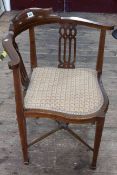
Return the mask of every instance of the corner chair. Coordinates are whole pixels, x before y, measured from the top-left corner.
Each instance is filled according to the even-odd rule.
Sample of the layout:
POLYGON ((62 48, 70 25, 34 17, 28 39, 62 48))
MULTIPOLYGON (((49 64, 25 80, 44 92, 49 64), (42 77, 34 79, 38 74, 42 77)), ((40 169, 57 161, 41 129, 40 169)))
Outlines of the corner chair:
POLYGON ((14 17, 10 24, 9 31, 8 35, 3 39, 3 47, 10 57, 9 68, 13 70, 14 86, 15 91, 16 111, 19 130, 24 161, 25 165, 29 163, 28 151, 28 147, 29 147, 53 133, 61 129, 66 129, 72 136, 81 141, 85 145, 93 152, 93 156, 91 166, 92 169, 95 169, 104 125, 105 117, 108 108, 109 102, 108 98, 104 89, 101 78, 102 74, 106 30, 112 30, 113 26, 106 25, 81 18, 77 17, 60 17, 53 14, 52 9, 31 8, 23 11, 14 17), (34 27, 46 24, 57 24, 59 27, 59 35, 60 35, 58 43, 58 67, 38 67, 37 62, 36 48, 34 27), (76 41, 77 29, 76 27, 80 25, 95 29, 100 31, 99 44, 96 66, 96 69, 80 68, 75 68, 76 56, 76 41), (32 118, 48 118, 54 120, 58 122, 58 128, 53 130, 38 138, 34 140, 29 144, 27 140, 26 123, 26 118, 32 118), (30 47, 30 56, 31 76, 28 75, 21 55, 17 44, 15 39, 19 34, 29 29, 30 47), (92 147, 88 144, 79 136, 75 132, 69 128, 69 124, 85 124, 92 123, 96 125, 94 144, 94 147, 92 147))

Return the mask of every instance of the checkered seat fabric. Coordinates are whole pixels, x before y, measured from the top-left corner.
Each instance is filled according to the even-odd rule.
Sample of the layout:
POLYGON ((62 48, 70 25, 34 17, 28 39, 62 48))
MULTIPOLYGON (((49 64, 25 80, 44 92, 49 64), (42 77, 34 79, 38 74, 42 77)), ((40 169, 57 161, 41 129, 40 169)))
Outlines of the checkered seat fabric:
POLYGON ((24 100, 24 104, 26 109, 35 109, 50 110, 52 111, 75 115, 86 115, 91 114, 97 111, 102 107, 104 99, 98 83, 97 76, 97 72, 94 70, 86 68, 64 69, 48 67, 43 67, 45 68, 35 68, 33 71, 30 83, 24 100))

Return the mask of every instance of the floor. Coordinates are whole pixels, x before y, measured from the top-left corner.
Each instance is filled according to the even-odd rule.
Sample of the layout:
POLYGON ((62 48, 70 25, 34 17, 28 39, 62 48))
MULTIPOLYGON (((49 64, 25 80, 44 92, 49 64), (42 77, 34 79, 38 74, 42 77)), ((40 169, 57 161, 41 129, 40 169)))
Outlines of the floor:
MULTIPOLYGON (((9 58, 0 63, 0 174, 3 175, 72 175, 117 175, 117 77, 117 40, 113 39, 110 32, 107 32, 105 51, 105 57, 103 73, 103 81, 110 100, 110 106, 106 118, 104 130, 98 160, 97 169, 92 171, 89 167, 92 157, 92 153, 80 143, 64 131, 60 131, 30 148, 30 164, 27 166, 23 164, 20 143, 18 132, 15 110, 15 105, 13 85, 12 75, 12 71, 8 69, 7 63, 9 58)), ((41 66, 57 66, 57 61, 56 59, 57 55, 58 41, 56 40, 57 30, 56 25, 50 26, 46 25, 44 30, 43 27, 36 27, 37 45, 37 54, 40 67, 41 66)), ((77 65, 91 67, 95 65, 95 61, 97 49, 98 36, 99 32, 92 29, 82 28, 81 33, 79 29, 77 46, 78 48, 78 58, 77 65), (83 48, 85 45, 85 51, 83 48)), ((56 122, 46 119, 45 120, 39 119, 35 119, 31 120, 27 120, 28 128, 29 141, 39 135, 57 126, 56 122)), ((117 14, 105 14, 77 13, 73 13, 59 14, 65 16, 78 16, 87 18, 92 20, 117 25, 117 14)), ((94 131, 95 127, 91 125, 71 125, 72 128, 88 141, 88 143, 93 144, 94 131)), ((28 70, 29 70, 29 62, 28 33, 24 32, 21 36, 16 39, 18 43, 28 70)), ((3 51, 1 41, 7 32, 9 24, 9 22, 17 12, 12 12, 6 13, 0 18, 0 51, 3 51)))

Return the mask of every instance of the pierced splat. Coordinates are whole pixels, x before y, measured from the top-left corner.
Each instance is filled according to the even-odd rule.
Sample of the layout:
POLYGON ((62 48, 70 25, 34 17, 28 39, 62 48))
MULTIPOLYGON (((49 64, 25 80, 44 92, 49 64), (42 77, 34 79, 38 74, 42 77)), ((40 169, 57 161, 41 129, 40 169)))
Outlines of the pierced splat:
POLYGON ((20 54, 18 46, 16 42, 14 42, 14 46, 20 58, 20 67, 21 81, 22 84, 26 89, 29 83, 29 80, 28 75, 25 68, 22 58, 21 54, 20 54))
POLYGON ((58 67, 61 68, 75 68, 76 54, 76 35, 77 33, 76 24, 70 23, 71 24, 66 23, 68 24, 61 24, 61 26, 59 30, 60 37, 59 40, 59 63, 58 67))

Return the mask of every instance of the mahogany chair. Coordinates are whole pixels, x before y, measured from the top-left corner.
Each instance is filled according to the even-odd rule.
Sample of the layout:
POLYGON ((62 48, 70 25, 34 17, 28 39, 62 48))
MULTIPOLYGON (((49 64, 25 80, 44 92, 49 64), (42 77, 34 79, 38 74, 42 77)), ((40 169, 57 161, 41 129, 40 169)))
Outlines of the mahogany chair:
POLYGON ((109 101, 103 86, 101 78, 102 74, 103 62, 105 39, 106 34, 106 30, 112 30, 113 26, 106 25, 95 22, 88 20, 76 17, 60 17, 53 14, 52 9, 48 9, 30 8, 32 9, 27 9, 22 12, 13 19, 10 25, 9 32, 5 39, 3 39, 3 47, 10 57, 9 68, 13 70, 14 85, 15 93, 16 107, 17 119, 18 123, 23 155, 25 164, 28 164, 29 160, 28 153, 28 147, 29 147, 53 133, 61 129, 65 129, 72 135, 79 140, 90 149, 93 153, 93 157, 91 167, 95 170, 100 145, 103 128, 104 127, 105 115, 108 108, 109 101), (58 56, 58 68, 54 67, 37 67, 37 62, 36 49, 34 27, 38 25, 52 24, 55 23, 59 26, 59 35, 60 35, 58 43, 59 43, 58 56), (95 69, 83 68, 75 68, 76 56, 76 44, 77 26, 81 25, 100 30, 99 46, 96 67, 95 69), (54 120, 58 122, 58 129, 53 130, 39 138, 34 140, 30 143, 27 142, 26 125, 26 118, 30 117, 41 118, 49 118, 54 120), (29 77, 26 71, 18 46, 15 40, 16 37, 25 30, 29 30, 30 42, 30 56, 31 74, 29 77), (68 127, 70 123, 77 124, 81 124, 92 123, 96 125, 95 137, 94 144, 93 148, 89 145, 82 139, 73 131, 68 127))

